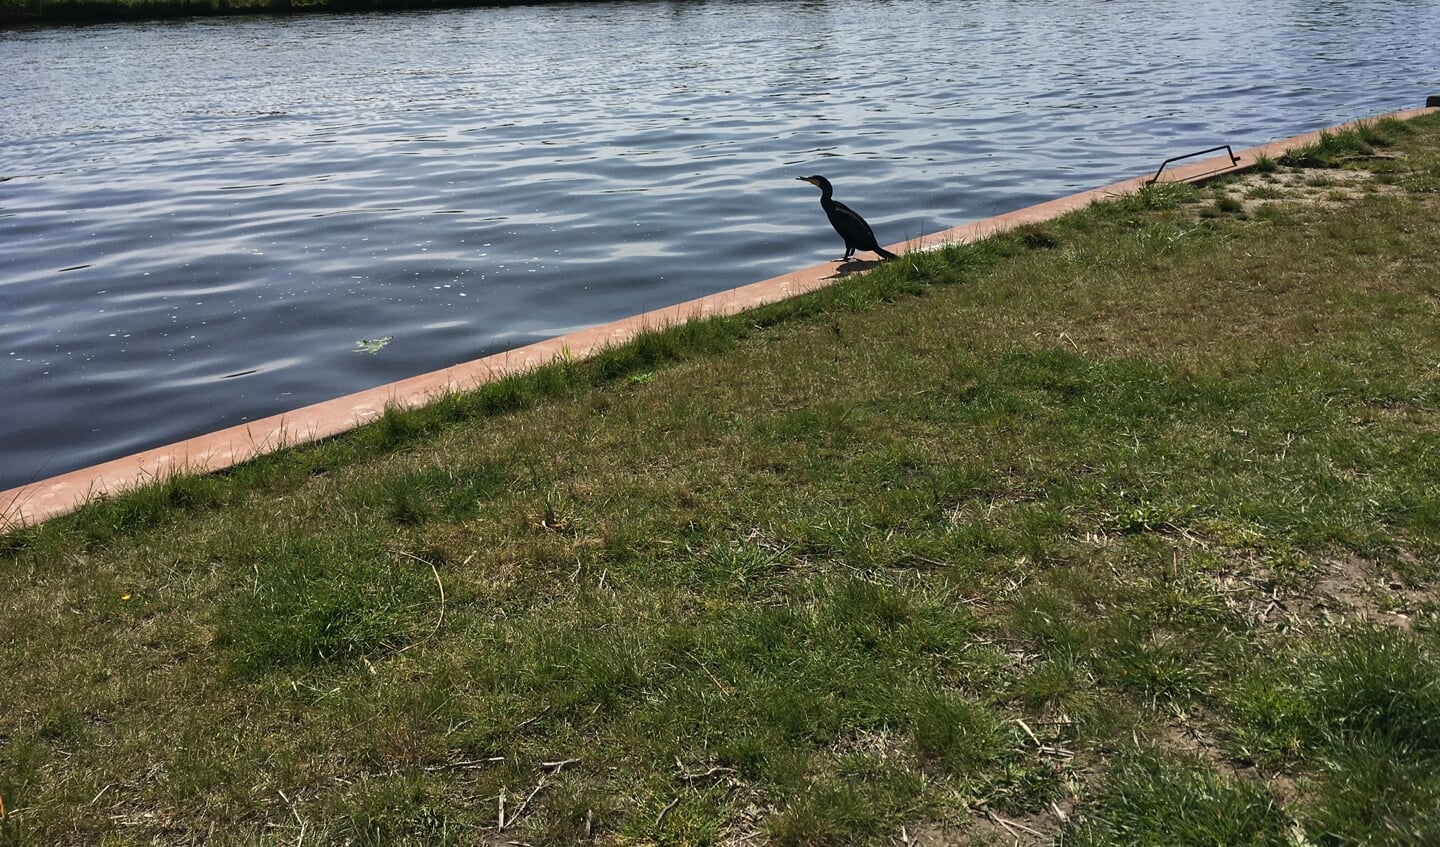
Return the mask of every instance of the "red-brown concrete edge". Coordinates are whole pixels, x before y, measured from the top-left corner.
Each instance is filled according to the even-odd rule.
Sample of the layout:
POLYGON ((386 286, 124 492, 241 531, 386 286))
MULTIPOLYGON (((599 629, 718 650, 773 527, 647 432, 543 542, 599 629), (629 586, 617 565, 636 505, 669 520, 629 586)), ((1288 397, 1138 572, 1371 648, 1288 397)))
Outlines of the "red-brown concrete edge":
MULTIPOLYGON (((624 342, 639 333, 709 316, 730 315, 824 287, 838 279, 833 262, 809 267, 752 284, 604 324, 526 346, 114 460, 0 492, 0 532, 73 511, 88 502, 180 474, 219 471, 282 448, 308 443, 351 430, 380 416, 388 406, 411 408, 426 405, 449 393, 471 389, 506 376, 530 370, 562 357, 583 358, 624 342)), ((1148 174, 957 227, 889 247, 893 252, 903 253, 978 240, 1022 225, 1047 221, 1104 199, 1140 190, 1149 178, 1148 174)), ((1223 156, 1165 170, 1161 182, 1196 181, 1249 168, 1262 156, 1274 157, 1317 140, 1322 132, 1344 129, 1360 121, 1272 142, 1237 153, 1238 164, 1223 156)), ((1422 108, 1378 116, 1405 120, 1438 109, 1422 108)))

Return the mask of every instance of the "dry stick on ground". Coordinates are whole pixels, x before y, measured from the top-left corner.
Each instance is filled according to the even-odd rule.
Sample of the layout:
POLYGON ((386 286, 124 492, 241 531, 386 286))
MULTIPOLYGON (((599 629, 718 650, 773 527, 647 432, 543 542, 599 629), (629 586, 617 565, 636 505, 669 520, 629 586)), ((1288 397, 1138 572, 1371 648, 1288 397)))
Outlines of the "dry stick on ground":
POLYGON ((424 638, 396 651, 397 655, 434 638, 443 623, 445 612, 445 595, 442 581, 434 564, 404 550, 394 550, 393 552, 429 566, 436 581, 439 592, 440 606, 438 618, 431 632, 424 638))
MULTIPOLYGON (((94 806, 103 795, 116 785, 116 783, 107 783, 92 799, 86 806, 94 806)), ((0 819, 4 819, 5 815, 5 809, 3 801, 3 795, 0 795, 0 819)))
POLYGON ((988 809, 984 809, 984 813, 987 818, 1003 827, 1018 839, 1019 837, 1015 831, 1017 828, 1038 837, 1045 837, 1044 833, 1016 821, 1006 819, 994 813, 988 809))
POLYGON ((1014 721, 1036 745, 1038 747, 1043 747, 1042 743, 1024 720, 1020 718, 1016 718, 1014 721))
POLYGON ((723 684, 693 652, 687 650, 686 655, 696 662, 697 666, 706 674, 724 695, 729 696, 733 693, 729 687, 723 684))
POLYGON ((692 782, 721 774, 733 774, 737 771, 733 768, 720 766, 716 766, 702 772, 687 772, 685 766, 677 756, 674 761, 679 772, 679 780, 687 782, 692 782))
POLYGON ((543 775, 538 784, 525 798, 508 820, 505 820, 503 816, 503 808, 504 790, 502 787, 501 798, 501 819, 497 828, 497 832, 502 831, 508 826, 513 825, 524 813, 530 802, 536 794, 546 786, 545 778, 543 775))
POLYGON ((679 804, 681 798, 677 796, 666 806, 662 810, 657 816, 654 825, 657 830, 668 813, 679 804))
POLYGON ((571 765, 580 763, 581 759, 570 758, 566 759, 546 762, 542 762, 537 766, 541 769, 552 773, 556 773, 571 765))
POLYGON ((502 756, 495 756, 486 758, 469 760, 463 760, 437 765, 427 766, 423 767, 423 770, 432 772, 441 770, 478 767, 485 764, 492 764, 505 761, 506 757, 502 756))
POLYGON ((547 713, 551 710, 551 706, 547 705, 538 713, 532 717, 516 725, 516 729, 523 728, 538 721, 547 713))

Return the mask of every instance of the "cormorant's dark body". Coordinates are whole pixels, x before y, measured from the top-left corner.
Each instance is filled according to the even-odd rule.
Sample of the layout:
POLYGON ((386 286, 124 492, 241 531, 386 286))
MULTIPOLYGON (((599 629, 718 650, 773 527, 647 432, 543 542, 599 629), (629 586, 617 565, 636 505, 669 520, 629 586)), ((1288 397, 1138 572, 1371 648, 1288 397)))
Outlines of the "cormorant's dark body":
POLYGON ((869 224, 857 213, 844 204, 833 199, 833 188, 830 182, 823 176, 816 175, 797 178, 819 187, 822 192, 820 203, 833 227, 845 242, 845 252, 842 260, 848 260, 858 250, 873 252, 886 259, 895 258, 895 254, 885 250, 879 246, 869 224))

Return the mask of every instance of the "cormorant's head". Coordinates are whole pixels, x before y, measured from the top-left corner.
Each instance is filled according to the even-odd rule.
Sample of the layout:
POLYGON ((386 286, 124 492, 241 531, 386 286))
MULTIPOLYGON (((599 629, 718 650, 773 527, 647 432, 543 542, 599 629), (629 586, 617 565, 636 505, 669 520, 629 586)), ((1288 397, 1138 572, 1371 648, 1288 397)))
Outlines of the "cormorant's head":
POLYGON ((807 182, 821 188, 823 191, 831 189, 831 184, 825 177, 818 175, 797 177, 798 180, 807 182))

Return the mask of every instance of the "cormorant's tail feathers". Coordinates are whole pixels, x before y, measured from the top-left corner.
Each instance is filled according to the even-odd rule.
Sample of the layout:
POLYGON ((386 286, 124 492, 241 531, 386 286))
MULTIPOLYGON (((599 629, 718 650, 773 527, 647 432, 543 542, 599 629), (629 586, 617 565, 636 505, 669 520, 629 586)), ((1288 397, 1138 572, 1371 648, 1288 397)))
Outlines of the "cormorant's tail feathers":
POLYGON ((877 246, 873 251, 884 259, 892 259, 897 258, 897 255, 877 246))

